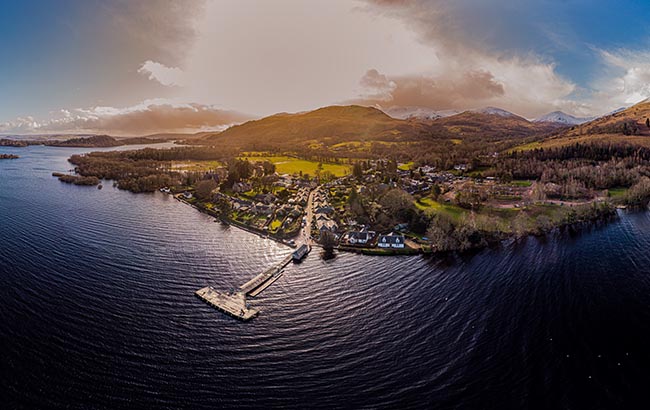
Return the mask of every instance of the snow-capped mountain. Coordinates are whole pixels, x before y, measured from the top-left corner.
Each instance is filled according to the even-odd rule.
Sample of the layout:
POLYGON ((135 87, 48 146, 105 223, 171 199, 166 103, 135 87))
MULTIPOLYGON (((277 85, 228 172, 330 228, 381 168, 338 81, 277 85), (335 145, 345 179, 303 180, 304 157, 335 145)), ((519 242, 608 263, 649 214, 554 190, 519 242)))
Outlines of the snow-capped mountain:
POLYGON ((470 110, 470 112, 472 112, 490 115, 496 115, 504 117, 513 117, 518 115, 503 109, 495 107, 485 107, 483 108, 470 110))
POLYGON ((408 106, 395 106, 382 110, 391 117, 398 119, 410 119, 433 120, 454 115, 459 113, 459 111, 453 110, 442 110, 438 111, 426 107, 408 106))
POLYGON ((554 111, 538 118, 534 120, 534 122, 543 123, 555 123, 567 125, 577 125, 585 123, 594 119, 593 117, 576 117, 565 113, 561 111, 554 111))

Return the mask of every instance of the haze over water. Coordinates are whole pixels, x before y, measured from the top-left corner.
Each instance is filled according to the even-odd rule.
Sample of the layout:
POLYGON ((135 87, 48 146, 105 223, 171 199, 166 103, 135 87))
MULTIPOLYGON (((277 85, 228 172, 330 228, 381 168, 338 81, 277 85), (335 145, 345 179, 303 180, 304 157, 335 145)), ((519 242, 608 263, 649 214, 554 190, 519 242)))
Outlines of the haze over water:
POLYGON ((235 287, 286 256, 291 249, 224 225, 165 195, 137 195, 115 189, 107 182, 103 190, 61 184, 50 173, 71 168, 66 159, 80 149, 33 147, 2 150, 20 155, 21 159, 0 162, 0 354, 0 396, 5 408, 217 408, 221 407, 356 408, 506 408, 646 408, 641 398, 648 381, 650 320, 650 213, 620 213, 618 221, 578 233, 528 239, 470 255, 441 258, 401 257, 382 258, 344 254, 323 262, 315 251, 301 265, 290 265, 281 278, 251 303, 262 313, 250 323, 237 322, 196 299, 193 291, 208 284, 223 289, 235 287))

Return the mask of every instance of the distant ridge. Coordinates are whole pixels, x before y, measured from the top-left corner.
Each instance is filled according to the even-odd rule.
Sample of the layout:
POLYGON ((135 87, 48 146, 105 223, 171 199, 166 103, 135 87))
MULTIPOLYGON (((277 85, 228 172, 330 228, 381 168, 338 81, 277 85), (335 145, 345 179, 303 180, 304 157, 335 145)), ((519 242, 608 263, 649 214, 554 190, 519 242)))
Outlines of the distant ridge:
POLYGON ((533 122, 540 123, 555 123, 567 125, 577 125, 585 123, 590 121, 594 119, 594 117, 576 117, 565 113, 561 111, 555 111, 544 115, 534 120, 533 122))
POLYGON ((382 110, 387 114, 394 118, 403 119, 434 120, 439 118, 443 118, 458 114, 461 111, 453 110, 436 110, 425 107, 409 106, 396 106, 382 110))
POLYGON ((513 113, 503 109, 495 107, 488 106, 483 108, 469 110, 469 112, 484 114, 489 115, 496 115, 504 117, 519 117, 519 116, 513 113))

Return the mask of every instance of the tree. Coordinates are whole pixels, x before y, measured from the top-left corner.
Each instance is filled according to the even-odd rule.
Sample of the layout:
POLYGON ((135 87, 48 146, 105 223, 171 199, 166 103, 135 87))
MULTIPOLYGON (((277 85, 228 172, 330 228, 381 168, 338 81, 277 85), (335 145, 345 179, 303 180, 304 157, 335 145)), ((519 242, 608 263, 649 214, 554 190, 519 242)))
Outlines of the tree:
POLYGON ((360 162, 356 162, 353 167, 352 175, 358 180, 362 180, 361 179, 363 176, 363 170, 361 166, 360 162))
POLYGON ((334 248, 336 245, 336 238, 334 234, 329 231, 325 230, 320 233, 319 241, 322 246, 324 251, 323 256, 324 259, 330 259, 334 257, 334 248))
POLYGON ((457 243, 453 234, 455 229, 453 223, 449 217, 443 214, 435 214, 427 231, 427 236, 432 245, 438 251, 446 251, 455 250, 457 247, 457 243))
POLYGON ((365 224, 368 220, 367 214, 360 196, 357 192, 356 188, 352 188, 349 197, 347 201, 347 209, 350 215, 357 221, 365 224))
POLYGON ((406 192, 400 189, 391 189, 379 200, 380 204, 391 217, 400 219, 404 218, 409 210, 414 208, 414 202, 413 197, 406 192))
POLYGON ((537 202, 541 202, 546 201, 547 197, 542 184, 537 182, 535 182, 531 194, 531 200, 537 202))
POLYGON ((642 205, 647 204, 650 199, 650 178, 646 177, 642 177, 639 182, 632 186, 628 191, 626 195, 626 203, 630 205, 642 205))
POLYGON ((552 230, 553 226, 552 220, 547 216, 545 215, 538 215, 535 221, 535 226, 538 233, 543 234, 548 232, 552 230))
POLYGON ((199 182, 196 186, 195 190, 195 194, 197 198, 204 201, 210 199, 212 194, 212 191, 217 188, 218 184, 212 179, 207 179, 209 180, 204 180, 199 182))
POLYGON ((264 173, 266 176, 274 174, 276 171, 276 165, 269 161, 263 161, 262 164, 263 169, 264 173))

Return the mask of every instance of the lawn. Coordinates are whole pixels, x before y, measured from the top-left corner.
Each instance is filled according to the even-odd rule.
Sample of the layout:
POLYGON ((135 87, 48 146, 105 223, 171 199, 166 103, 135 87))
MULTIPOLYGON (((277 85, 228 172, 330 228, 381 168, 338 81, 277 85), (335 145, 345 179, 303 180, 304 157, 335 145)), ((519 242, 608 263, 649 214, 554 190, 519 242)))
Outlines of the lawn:
POLYGON ((282 224, 282 221, 278 219, 274 219, 270 224, 269 227, 270 231, 274 232, 278 230, 282 224))
MULTIPOLYGON (((241 157, 247 159, 252 162, 263 161, 269 161, 276 165, 276 171, 280 174, 298 174, 302 171, 303 174, 308 174, 311 176, 315 176, 319 162, 307 160, 286 156, 253 156, 249 157, 241 157)), ((323 163, 322 172, 329 171, 337 177, 341 177, 350 173, 350 166, 346 164, 337 164, 323 163)))
POLYGON ((225 165, 218 161, 173 161, 171 166, 173 170, 186 171, 191 171, 200 172, 202 171, 213 170, 223 165, 225 165))
POLYGON ((429 197, 427 197, 415 201, 415 205, 418 209, 426 211, 427 210, 431 210, 437 212, 444 213, 450 216, 455 219, 459 219, 461 216, 467 212, 466 210, 457 206, 452 204, 442 203, 436 201, 429 197))
POLYGON ((608 195, 613 198, 620 198, 625 196, 628 190, 628 188, 618 187, 620 188, 614 188, 608 189, 608 195))
POLYGON ((529 187, 532 185, 532 181, 528 180, 513 180, 510 184, 510 185, 520 187, 529 187))
POLYGON ((414 162, 411 162, 413 161, 402 164, 401 163, 398 167, 398 169, 404 171, 408 171, 412 169, 414 165, 414 162))

